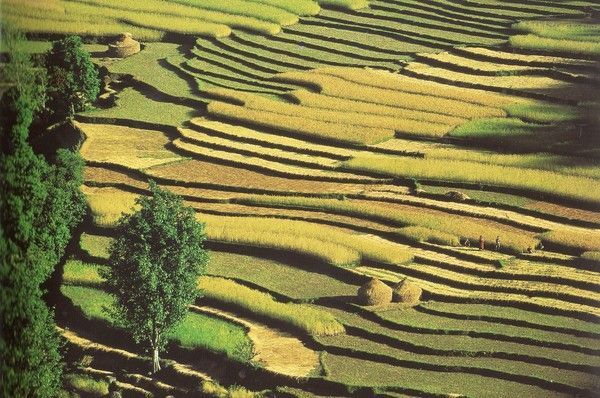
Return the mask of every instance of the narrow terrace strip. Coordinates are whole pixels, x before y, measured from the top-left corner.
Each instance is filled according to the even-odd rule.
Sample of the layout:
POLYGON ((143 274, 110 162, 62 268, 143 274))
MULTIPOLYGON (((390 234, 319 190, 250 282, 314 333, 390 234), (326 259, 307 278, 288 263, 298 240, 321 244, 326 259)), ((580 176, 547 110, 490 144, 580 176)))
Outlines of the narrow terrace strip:
POLYGON ((191 308, 202 313, 214 315, 236 323, 240 324, 248 329, 248 335, 254 346, 254 354, 252 361, 260 364, 268 370, 289 376, 296 377, 307 377, 319 364, 318 353, 308 348, 297 338, 286 332, 271 328, 242 316, 227 311, 206 306, 192 306, 191 308))

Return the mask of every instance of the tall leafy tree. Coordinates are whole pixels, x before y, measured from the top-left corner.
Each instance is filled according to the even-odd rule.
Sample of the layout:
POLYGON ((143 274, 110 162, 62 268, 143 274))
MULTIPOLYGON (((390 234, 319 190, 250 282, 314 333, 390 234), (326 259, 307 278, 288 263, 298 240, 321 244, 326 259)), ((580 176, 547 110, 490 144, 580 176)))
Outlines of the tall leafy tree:
POLYGON ((54 43, 46 56, 46 66, 48 73, 48 85, 49 109, 54 110, 54 118, 58 120, 72 116, 76 112, 85 110, 97 97, 100 90, 100 83, 98 71, 91 60, 90 55, 82 46, 82 42, 80 36, 70 36, 54 43))
POLYGON ((49 166, 43 157, 36 155, 28 143, 29 128, 35 115, 44 105, 44 89, 39 87, 41 71, 34 67, 27 55, 17 50, 22 37, 10 33, 7 37, 9 58, 3 79, 8 89, 1 93, 0 132, 1 145, 0 162, 0 279, 2 286, 0 293, 0 389, 3 397, 54 397, 60 384, 62 369, 59 351, 60 342, 51 313, 43 300, 43 291, 40 286, 49 276, 68 243, 71 229, 82 219, 85 204, 73 189, 81 183, 81 168, 76 167, 78 160, 74 154, 60 153, 56 165, 49 166))
POLYGON ((146 343, 153 353, 153 372, 160 370, 159 353, 166 345, 169 332, 182 320, 188 311, 188 307, 198 295, 197 280, 204 271, 208 256, 203 247, 205 236, 203 224, 196 221, 193 209, 184 206, 180 197, 157 186, 154 182, 150 181, 151 196, 138 198, 139 210, 129 215, 124 215, 118 223, 116 239, 110 247, 109 267, 105 274, 107 290, 115 296, 115 305, 108 310, 115 320, 129 332, 138 343, 146 343))

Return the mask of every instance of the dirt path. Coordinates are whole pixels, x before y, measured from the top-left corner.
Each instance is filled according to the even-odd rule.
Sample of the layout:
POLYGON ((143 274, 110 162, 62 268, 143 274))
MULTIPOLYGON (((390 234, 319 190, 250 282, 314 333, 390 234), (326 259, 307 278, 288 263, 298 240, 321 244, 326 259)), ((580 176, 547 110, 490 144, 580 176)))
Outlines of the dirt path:
POLYGON ((290 376, 299 377, 306 376, 319 365, 318 353, 306 347, 299 339, 277 329, 271 328, 235 314, 222 310, 205 306, 192 306, 192 308, 203 313, 215 315, 222 318, 227 319, 247 327, 249 331, 248 336, 254 344, 254 350, 255 354, 253 360, 262 364, 267 369, 274 372, 290 376))

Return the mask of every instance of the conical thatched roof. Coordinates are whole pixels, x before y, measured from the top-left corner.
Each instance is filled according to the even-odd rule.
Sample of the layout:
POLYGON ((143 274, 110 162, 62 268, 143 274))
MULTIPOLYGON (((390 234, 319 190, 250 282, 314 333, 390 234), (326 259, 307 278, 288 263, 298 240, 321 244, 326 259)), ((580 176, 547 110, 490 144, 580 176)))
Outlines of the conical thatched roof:
POLYGON ((405 278, 396 285, 393 290, 393 301, 398 302, 410 304, 414 304, 418 303, 421 297, 422 293, 422 289, 414 283, 405 278))
POLYGON ((108 45, 109 49, 108 50, 109 56, 123 58, 133 54, 138 53, 141 49, 140 43, 138 41, 134 40, 131 33, 123 33, 118 36, 116 40, 108 45))
POLYGON ((392 300, 392 289, 384 283, 377 278, 373 278, 368 282, 366 283, 358 289, 358 299, 361 304, 370 306, 375 305, 389 304, 392 300))

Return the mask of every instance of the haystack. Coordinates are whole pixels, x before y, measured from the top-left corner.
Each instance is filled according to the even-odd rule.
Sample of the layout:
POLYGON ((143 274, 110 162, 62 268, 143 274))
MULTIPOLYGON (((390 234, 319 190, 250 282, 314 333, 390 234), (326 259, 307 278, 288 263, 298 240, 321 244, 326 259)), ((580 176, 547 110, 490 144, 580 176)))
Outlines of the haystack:
POLYGON ((405 278, 396 285, 393 290, 393 302, 399 302, 409 304, 414 304, 418 303, 421 297, 422 293, 422 289, 414 283, 405 278))
POLYGON ((360 304, 369 306, 387 304, 392 301, 392 289, 384 283, 376 278, 372 278, 371 280, 362 286, 358 290, 358 297, 360 304))
POLYGON ((445 193, 445 196, 449 198, 450 200, 459 201, 464 201, 469 199, 471 198, 467 195, 459 191, 449 191, 445 193))
POLYGON ((123 33, 117 38, 115 42, 108 44, 108 48, 107 55, 110 57, 120 58, 124 58, 137 53, 140 52, 141 48, 140 43, 132 38, 132 33, 123 33))

